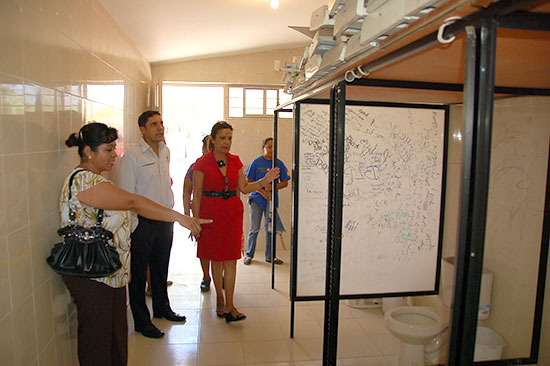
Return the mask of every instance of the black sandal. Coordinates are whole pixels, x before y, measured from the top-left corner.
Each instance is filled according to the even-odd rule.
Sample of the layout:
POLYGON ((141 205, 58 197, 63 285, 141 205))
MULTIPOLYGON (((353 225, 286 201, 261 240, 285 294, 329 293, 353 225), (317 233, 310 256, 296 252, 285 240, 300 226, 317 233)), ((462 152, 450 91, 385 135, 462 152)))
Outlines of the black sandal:
POLYGON ((201 292, 208 292, 210 289, 210 285, 211 281, 209 280, 203 280, 200 285, 200 288, 201 292))
POLYGON ((246 317, 246 315, 242 313, 241 313, 236 309, 235 308, 229 312, 224 314, 226 322, 227 323, 244 320, 246 317), (236 316, 234 315, 235 313, 236 315, 236 316))

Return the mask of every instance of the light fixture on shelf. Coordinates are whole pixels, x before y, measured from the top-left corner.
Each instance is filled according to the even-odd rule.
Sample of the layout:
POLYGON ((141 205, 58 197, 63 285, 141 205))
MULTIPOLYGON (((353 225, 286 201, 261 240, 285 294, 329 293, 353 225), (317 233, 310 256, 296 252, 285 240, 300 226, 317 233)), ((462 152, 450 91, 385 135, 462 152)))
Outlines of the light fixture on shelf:
POLYGON ((271 8, 273 9, 277 9, 279 6, 279 0, 271 0, 270 3, 271 8))

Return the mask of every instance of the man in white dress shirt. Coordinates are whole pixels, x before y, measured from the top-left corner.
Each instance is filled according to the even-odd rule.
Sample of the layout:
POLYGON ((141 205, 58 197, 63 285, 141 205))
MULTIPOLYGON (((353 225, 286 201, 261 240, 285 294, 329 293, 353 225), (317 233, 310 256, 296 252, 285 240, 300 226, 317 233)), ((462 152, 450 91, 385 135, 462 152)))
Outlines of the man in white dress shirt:
MULTIPOLYGON (((150 338, 158 338, 165 336, 163 332, 153 325, 145 299, 145 291, 147 275, 147 265, 150 269, 152 294, 153 314, 154 318, 165 318, 171 321, 184 322, 186 318, 173 312, 168 298, 167 285, 168 268, 173 237, 173 223, 152 220, 138 216, 132 226, 131 243, 131 281, 129 285, 130 304, 134 320, 135 330, 150 338)), ((174 201, 169 170, 170 152, 164 143, 164 128, 162 118, 159 112, 153 111, 146 111, 139 116, 138 123, 142 136, 138 146, 125 152, 121 160, 120 175, 120 186, 127 191, 142 195, 160 204, 170 208, 174 206, 174 201)))

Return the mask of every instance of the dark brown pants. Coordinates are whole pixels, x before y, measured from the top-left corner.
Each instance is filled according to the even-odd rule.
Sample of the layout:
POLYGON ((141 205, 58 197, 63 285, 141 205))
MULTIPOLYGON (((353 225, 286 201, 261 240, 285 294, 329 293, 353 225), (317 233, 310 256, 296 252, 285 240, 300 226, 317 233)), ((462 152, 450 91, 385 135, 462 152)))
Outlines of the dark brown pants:
POLYGON ((80 366, 95 366, 99 365, 112 366, 126 366, 128 358, 128 331, 126 309, 126 288, 113 288, 97 281, 79 277, 63 276, 63 280, 72 296, 77 309, 78 329, 78 357, 80 366))

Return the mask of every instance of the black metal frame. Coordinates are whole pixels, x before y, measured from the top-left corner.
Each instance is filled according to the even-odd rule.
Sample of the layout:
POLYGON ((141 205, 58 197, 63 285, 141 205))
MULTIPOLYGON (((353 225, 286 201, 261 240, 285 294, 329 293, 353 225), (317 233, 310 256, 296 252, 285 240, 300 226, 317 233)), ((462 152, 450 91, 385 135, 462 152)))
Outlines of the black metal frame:
MULTIPOLYGON (((460 84, 410 81, 375 79, 357 79, 349 84, 356 86, 382 87, 389 88, 415 89, 422 90, 434 90, 445 91, 464 92, 464 85, 460 84)), ((527 88, 500 86, 494 86, 494 94, 507 94, 517 96, 521 95, 528 96, 550 96, 550 89, 538 88, 527 88)))
POLYGON ((326 270, 325 301, 323 351, 323 364, 336 365, 337 359, 338 322, 340 292, 341 256, 343 196, 345 123, 346 87, 345 82, 341 82, 331 90, 330 107, 329 149, 328 200, 326 270))
MULTIPOLYGON (((272 168, 277 167, 278 151, 278 121, 280 112, 292 112, 292 109, 281 109, 274 110, 274 119, 273 142, 273 149, 272 168)), ((275 219, 277 216, 277 204, 278 200, 272 199, 271 202, 272 227, 271 258, 274 259, 276 258, 276 246, 277 220, 275 219)), ((272 277, 271 284, 271 288, 275 290, 275 261, 272 259, 271 264, 272 277)), ((273 197, 277 197, 278 191, 277 185, 273 183, 272 193, 273 197)))
MULTIPOLYGON (((296 301, 318 301, 325 300, 325 296, 319 296, 297 297, 297 286, 296 282, 297 274, 298 247, 297 243, 298 239, 298 229, 297 225, 299 213, 298 207, 299 203, 298 195, 294 193, 293 197, 291 213, 291 234, 292 236, 290 272, 291 277, 289 294, 291 304, 290 308, 291 312, 290 317, 290 338, 294 338, 295 310, 295 305, 296 301)), ((292 191, 297 192, 299 186, 300 176, 299 171, 297 168, 300 164, 299 156, 300 148, 300 114, 302 102, 296 102, 294 109, 294 161, 292 169, 292 191)), ((304 102, 312 104, 329 104, 329 101, 320 99, 306 99, 304 102)))
MULTIPOLYGON (((271 232, 272 233, 271 238, 271 267, 272 275, 271 288, 274 289, 275 287, 275 266, 276 250, 276 246, 277 220, 275 219, 277 216, 277 204, 278 200, 276 199, 278 192, 277 184, 272 184, 271 216, 272 214, 271 225, 272 225, 271 232)), ((278 144, 275 144, 275 141, 278 141, 278 124, 279 110, 274 113, 274 117, 273 144, 272 169, 278 166, 277 158, 278 144)), ((270 204, 269 202, 266 204, 270 204)))
POLYGON ((483 263, 483 253, 485 236, 489 181, 494 85, 494 61, 496 49, 496 24, 494 20, 487 20, 478 31, 468 26, 467 33, 467 56, 465 79, 466 93, 464 93, 464 150, 463 159, 462 198, 460 217, 461 224, 456 255, 456 277, 448 361, 450 366, 473 363, 477 318, 483 263))

